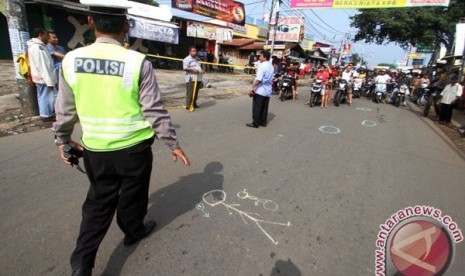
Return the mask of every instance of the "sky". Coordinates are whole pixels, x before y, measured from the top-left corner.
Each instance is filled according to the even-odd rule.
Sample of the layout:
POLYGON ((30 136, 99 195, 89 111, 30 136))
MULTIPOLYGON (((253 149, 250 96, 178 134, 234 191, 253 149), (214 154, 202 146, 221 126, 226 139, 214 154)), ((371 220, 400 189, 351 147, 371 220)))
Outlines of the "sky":
MULTIPOLYGON (((313 13, 309 10, 291 10, 288 3, 280 8, 280 16, 287 15, 289 16, 302 14, 306 17, 305 24, 306 33, 314 36, 316 42, 325 42, 325 39, 334 40, 333 44, 328 41, 328 43, 336 47, 340 47, 340 41, 349 34, 353 38, 357 32, 355 28, 350 28, 350 21, 349 17, 355 15, 359 11, 351 9, 312 9, 313 13)), ((358 53, 367 61, 369 65, 375 65, 381 63, 392 63, 398 60, 405 60, 406 51, 394 43, 390 43, 386 45, 369 44, 361 42, 352 43, 352 53, 358 53)), ((263 1, 253 0, 238 0, 245 4, 246 14, 256 18, 261 18, 263 13, 263 1)), ((266 0, 265 12, 269 13, 272 0, 266 0)))
MULTIPOLYGON (((356 29, 350 28, 350 21, 349 17, 355 15, 359 11, 350 9, 320 9, 316 8, 311 10, 291 10, 289 7, 289 0, 284 0, 285 3, 280 7, 280 16, 294 16, 303 15, 305 18, 305 32, 314 36, 315 42, 325 42, 339 48, 342 40, 348 35, 353 38, 356 33, 356 29), (328 39, 332 41, 324 41, 328 39)), ((405 60, 406 51, 394 43, 390 43, 386 45, 368 44, 362 42, 352 43, 352 53, 357 53, 367 60, 369 66, 373 66, 380 63, 393 63, 399 60, 405 60)), ((234 0, 245 4, 246 15, 259 19, 263 18, 264 13, 269 14, 272 0, 234 0)), ((157 3, 171 6, 171 0, 158 0, 157 3)))

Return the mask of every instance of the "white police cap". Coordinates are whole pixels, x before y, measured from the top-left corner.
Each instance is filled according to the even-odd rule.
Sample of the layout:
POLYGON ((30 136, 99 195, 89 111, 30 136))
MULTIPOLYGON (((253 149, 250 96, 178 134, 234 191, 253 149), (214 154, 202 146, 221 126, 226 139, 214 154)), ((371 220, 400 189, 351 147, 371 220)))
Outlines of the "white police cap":
POLYGON ((125 10, 131 8, 132 4, 127 0, 110 0, 112 1, 106 0, 80 0, 80 3, 84 5, 88 6, 91 8, 102 8, 117 9, 121 9, 125 10))

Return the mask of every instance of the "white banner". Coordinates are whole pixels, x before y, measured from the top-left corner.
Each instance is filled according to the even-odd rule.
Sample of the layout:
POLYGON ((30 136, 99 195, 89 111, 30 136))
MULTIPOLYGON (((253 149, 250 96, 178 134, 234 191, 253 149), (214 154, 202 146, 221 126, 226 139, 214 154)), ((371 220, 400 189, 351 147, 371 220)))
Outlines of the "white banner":
POLYGON ((459 56, 461 56, 463 53, 465 45, 465 23, 460 23, 456 25, 456 42, 454 55, 459 56))

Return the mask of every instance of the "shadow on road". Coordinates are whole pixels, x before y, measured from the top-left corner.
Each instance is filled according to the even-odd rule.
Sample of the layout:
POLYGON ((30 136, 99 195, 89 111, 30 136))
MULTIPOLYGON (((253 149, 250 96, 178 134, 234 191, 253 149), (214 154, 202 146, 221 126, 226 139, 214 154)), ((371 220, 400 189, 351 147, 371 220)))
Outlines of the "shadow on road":
MULTIPOLYGON (((202 173, 195 173, 182 177, 176 182, 153 193, 149 199, 149 208, 147 213, 146 220, 154 219, 157 223, 156 231, 160 230, 171 223, 174 219, 195 208, 196 204, 202 201, 202 195, 212 190, 222 190, 224 177, 221 173, 223 170, 223 166, 220 162, 214 161, 206 165, 202 173)), ((123 247, 123 241, 121 241, 115 249, 110 257, 106 267, 102 275, 109 276, 116 276, 120 275, 126 261, 132 253, 136 251, 138 244, 128 248, 123 247)), ((178 229, 183 226, 182 224, 178 229)))
POLYGON ((270 275, 271 276, 302 276, 302 274, 298 267, 289 259, 285 261, 280 260, 276 261, 275 265, 270 275))

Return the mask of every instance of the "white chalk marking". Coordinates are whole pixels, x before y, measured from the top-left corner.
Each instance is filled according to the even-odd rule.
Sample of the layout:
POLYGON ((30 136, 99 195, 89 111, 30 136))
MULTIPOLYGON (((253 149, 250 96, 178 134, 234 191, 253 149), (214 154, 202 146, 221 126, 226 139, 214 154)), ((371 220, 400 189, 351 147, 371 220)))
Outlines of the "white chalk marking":
POLYGON ((373 127, 377 126, 377 123, 375 121, 365 120, 363 121, 362 121, 361 125, 364 126, 369 127, 373 127))
POLYGON ((247 191, 247 189, 243 189, 243 190, 237 193, 237 197, 238 197, 241 199, 248 199, 254 201, 255 206, 259 206, 261 204, 264 209, 270 211, 275 211, 279 209, 279 208, 278 204, 271 200, 257 198, 257 197, 249 195, 247 191))
POLYGON ((196 209, 202 212, 204 217, 208 218, 209 217, 210 217, 209 213, 204 210, 205 208, 204 204, 200 202, 200 204, 199 202, 196 206, 196 209))
POLYGON ((338 128, 333 126, 321 126, 319 129, 319 131, 327 134, 338 134, 342 131, 338 128))
POLYGON ((368 112, 368 111, 372 111, 371 110, 370 108, 363 107, 359 107, 357 108, 356 109, 356 110, 368 112))
POLYGON ((253 221, 266 236, 271 240, 273 244, 277 245, 279 243, 274 240, 270 234, 261 226, 261 223, 265 223, 269 224, 280 225, 289 227, 292 225, 289 221, 286 223, 282 223, 269 221, 255 218, 251 215, 261 216, 259 214, 253 213, 248 213, 243 211, 236 208, 240 206, 240 204, 225 204, 226 197, 226 193, 222 190, 213 190, 204 194, 202 198, 205 203, 210 206, 213 207, 220 205, 223 205, 228 211, 231 216, 234 212, 238 213, 244 222, 248 225, 246 219, 253 221))

